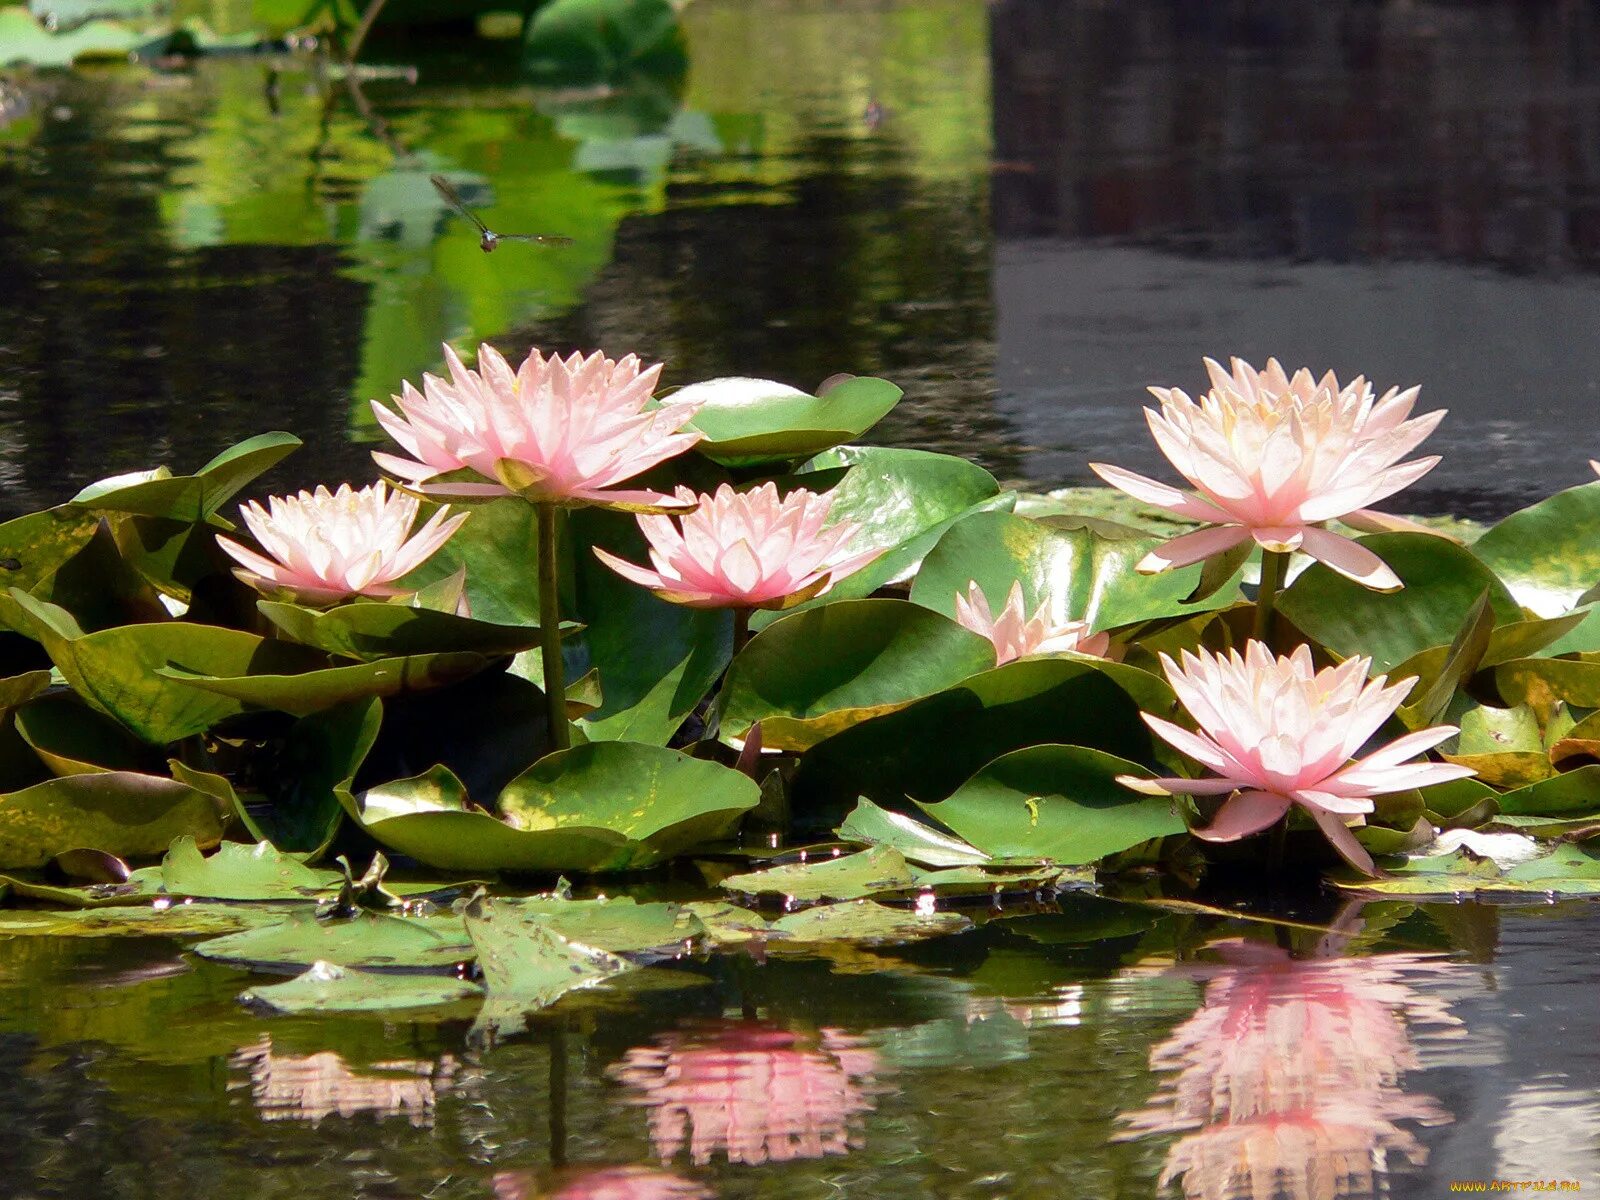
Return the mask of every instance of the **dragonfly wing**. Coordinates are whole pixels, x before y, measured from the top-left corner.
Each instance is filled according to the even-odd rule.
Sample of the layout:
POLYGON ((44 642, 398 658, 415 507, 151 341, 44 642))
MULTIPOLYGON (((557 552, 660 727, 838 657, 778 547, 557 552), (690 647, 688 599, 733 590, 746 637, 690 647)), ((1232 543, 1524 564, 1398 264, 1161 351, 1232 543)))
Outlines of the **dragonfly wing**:
POLYGON ((520 241, 553 245, 564 246, 573 244, 573 238, 562 235, 509 234, 500 234, 498 239, 506 241, 520 241))

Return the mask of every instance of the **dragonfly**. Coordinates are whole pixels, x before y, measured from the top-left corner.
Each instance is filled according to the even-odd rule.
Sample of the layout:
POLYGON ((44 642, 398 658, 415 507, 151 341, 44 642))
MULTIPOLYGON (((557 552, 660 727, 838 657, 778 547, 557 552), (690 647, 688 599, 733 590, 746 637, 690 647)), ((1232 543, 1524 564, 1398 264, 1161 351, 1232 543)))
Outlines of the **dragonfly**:
POLYGON ((470 209, 454 186, 443 175, 433 174, 430 178, 433 185, 447 203, 476 227, 480 235, 480 247, 486 253, 494 251, 501 241, 521 241, 559 246, 574 244, 572 238, 560 235, 501 233, 493 231, 470 209))

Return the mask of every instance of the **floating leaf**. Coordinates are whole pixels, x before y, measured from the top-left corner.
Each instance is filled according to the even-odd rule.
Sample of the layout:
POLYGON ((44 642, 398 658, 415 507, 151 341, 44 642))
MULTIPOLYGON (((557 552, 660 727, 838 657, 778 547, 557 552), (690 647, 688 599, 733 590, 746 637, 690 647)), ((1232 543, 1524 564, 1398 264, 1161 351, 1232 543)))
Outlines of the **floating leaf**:
POLYGON ((996 858, 1084 865, 1159 837, 1185 832, 1185 823, 1169 798, 1138 795, 1115 781, 1118 775, 1148 776, 1148 771, 1136 764, 1096 750, 1064 745, 1038 745, 1015 751, 995 760, 958 788, 946 801, 920 806, 966 840, 996 858))
POLYGON ((904 393, 888 380, 855 376, 816 396, 774 381, 729 376, 691 385, 672 395, 672 403, 699 402, 702 406, 689 427, 706 434, 695 449, 720 464, 735 465, 794 460, 808 457, 859 437, 891 411, 904 393))
POLYGON ((353 665, 310 670, 289 674, 252 673, 226 676, 195 672, 176 665, 159 666, 154 673, 178 684, 236 701, 241 705, 285 712, 304 717, 331 707, 371 697, 387 697, 442 687, 465 679, 485 668, 488 660, 476 653, 446 652, 385 659, 353 665))
POLYGON ((871 944, 898 944, 960 933, 971 928, 971 920, 957 913, 939 912, 925 914, 912 910, 893 908, 867 900, 810 907, 772 921, 771 929, 785 940, 769 944, 769 950, 780 953, 791 947, 834 943, 871 944))
POLYGON ((896 850, 885 845, 861 852, 818 861, 785 865, 750 873, 732 875, 722 880, 721 886, 731 891, 754 895, 778 895, 794 901, 851 900, 888 892, 900 892, 913 887, 915 881, 904 857, 896 850))
POLYGON ((162 886, 173 896, 239 901, 286 900, 309 900, 338 886, 341 879, 339 872, 313 869, 264 842, 251 846, 231 842, 222 844, 210 857, 204 856, 191 836, 174 840, 159 869, 162 886))
POLYGON ((1010 751, 1057 739, 1066 730, 1123 759, 1151 760, 1151 738, 1140 711, 1166 715, 1177 701, 1164 679, 1132 666, 1075 656, 1018 660, 967 678, 953 687, 845 731, 817 745, 806 754, 794 781, 793 794, 806 800, 863 794, 884 804, 897 805, 905 795, 924 802, 943 799, 987 763, 1010 751))
POLYGON ((920 567, 910 599, 953 618, 956 595, 966 596, 969 582, 976 581, 998 613, 1014 583, 1021 582, 1027 614, 1043 611, 1052 621, 1085 620, 1098 630, 1225 607, 1240 598, 1236 579, 1199 606, 1184 603, 1199 579, 1199 566, 1151 577, 1137 573, 1134 566, 1161 541, 1154 538, 1105 538, 1087 528, 1065 528, 1003 512, 983 512, 964 517, 946 530, 920 567))
POLYGON ((60 911, 0 909, 0 936, 75 937, 100 938, 118 936, 141 937, 214 937, 277 924, 285 918, 284 910, 272 905, 170 904, 162 900, 156 907, 144 902, 137 906, 109 906, 60 911))
POLYGON ((1405 585, 1398 593, 1375 592, 1317 563, 1306 569, 1280 597, 1279 610, 1305 634, 1342 657, 1365 655, 1372 657, 1375 671, 1385 672, 1424 650, 1449 643, 1486 590, 1497 623, 1521 620, 1523 615, 1504 585, 1466 549, 1441 537, 1419 533, 1374 534, 1357 540, 1391 567, 1405 585))
POLYGON ((124 858, 154 857, 164 852, 173 839, 187 834, 206 846, 216 846, 222 835, 222 815, 214 799, 178 781, 128 771, 77 774, 49 780, 0 797, 0 868, 41 868, 62 852, 83 848, 100 850, 124 858))
POLYGON ((296 605, 263 600, 258 602, 259 611, 290 638, 333 654, 367 660, 453 652, 493 657, 512 654, 539 645, 540 632, 536 625, 505 625, 464 617, 451 613, 391 603, 355 602, 320 611, 296 605))
POLYGON ((994 666, 995 654, 989 640, 928 609, 892 598, 840 602, 787 615, 755 637, 733 662, 724 691, 723 732, 737 736, 760 720, 766 747, 801 750, 853 725, 894 710, 994 666))
POLYGON ((206 958, 277 970, 304 969, 320 959, 360 968, 447 968, 473 958, 475 951, 458 916, 408 917, 364 912, 352 917, 327 919, 308 914, 296 915, 278 923, 198 943, 193 950, 206 958))
POLYGON ((1334 879, 1339 887, 1362 894, 1418 898, 1523 897, 1541 902, 1551 897, 1600 895, 1600 859, 1575 845, 1559 845, 1548 854, 1503 871, 1489 859, 1476 856, 1464 848, 1448 855, 1412 858, 1383 878, 1357 880, 1346 877, 1334 879))
POLYGON ((906 861, 929 867, 981 866, 989 861, 989 856, 960 839, 939 831, 904 814, 887 810, 866 799, 861 799, 837 831, 842 839, 874 846, 886 846, 900 853, 906 861))
POLYGON ((530 934, 536 928, 546 929, 569 941, 617 954, 651 954, 682 953, 687 943, 705 932, 698 918, 686 908, 672 903, 640 903, 625 897, 594 900, 507 897, 494 899, 492 905, 484 906, 480 920, 493 924, 495 937, 509 939, 530 934))
POLYGON ((251 1008, 277 1014, 340 1013, 372 1013, 386 1016, 397 1011, 421 1009, 483 998, 484 989, 466 980, 449 976, 368 972, 319 960, 303 973, 286 982, 255 987, 240 994, 239 1001, 251 1008))
POLYGON ((1600 582, 1600 483, 1591 483, 1566 490, 1508 516, 1475 540, 1471 552, 1501 578, 1519 603, 1541 617, 1553 617, 1573 609, 1583 594, 1600 582))
POLYGON ((1600 764, 1590 764, 1530 784, 1505 793, 1498 797, 1499 812, 1508 815, 1541 816, 1559 816, 1576 813, 1588 813, 1600 808, 1600 764))
POLYGON ((499 799, 504 821, 472 806, 458 778, 444 768, 374 788, 346 801, 347 811, 381 843, 435 867, 468 870, 627 870, 651 866, 696 845, 724 835, 760 799, 757 784, 738 772, 670 750, 632 743, 603 741, 546 756, 508 786, 499 799))

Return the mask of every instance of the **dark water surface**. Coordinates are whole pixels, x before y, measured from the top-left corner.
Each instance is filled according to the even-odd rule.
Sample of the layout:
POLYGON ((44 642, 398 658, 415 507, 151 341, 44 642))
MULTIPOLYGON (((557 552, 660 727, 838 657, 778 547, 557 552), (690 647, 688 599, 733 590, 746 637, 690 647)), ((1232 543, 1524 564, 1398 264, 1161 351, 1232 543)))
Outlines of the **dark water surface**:
MULTIPOLYGON (((1160 472, 1138 418, 1146 383, 1199 384, 1201 354, 1270 355, 1409 385, 1455 411, 1432 445, 1449 457, 1407 506, 1490 517, 1587 475, 1600 383, 1595 272, 1600 255, 1600 19, 1588 3, 1463 3, 694 0, 686 12, 692 67, 683 87, 608 95, 536 91, 519 80, 512 46, 463 40, 373 45, 372 59, 417 68, 417 79, 369 78, 355 94, 302 58, 214 60, 171 72, 106 67, 33 79, 29 103, 0 127, 0 508, 51 504, 93 478, 162 461, 190 468, 233 440, 276 426, 308 441, 275 485, 370 477, 368 400, 437 365, 440 341, 636 352, 666 361, 668 382, 747 372, 808 386, 839 370, 890 375, 909 396, 874 439, 973 454, 1005 479, 1041 486, 1085 482, 1089 457, 1160 472), (427 183, 446 172, 497 228, 569 234, 568 250, 508 246, 488 256, 427 183)), ((1164 1193, 1257 1200, 1448 1196, 1450 1179, 1600 1180, 1600 909, 1372 905, 1354 941, 1140 910, 1109 942, 1104 915, 1001 920, 937 946, 763 963, 740 957, 676 964, 677 988, 575 997, 497 1046, 470 1037, 470 1019, 435 1023, 258 1018, 235 1002, 252 977, 184 954, 173 942, 0 936, 0 1195, 35 1198, 611 1197, 1143 1197, 1164 1193), (680 1183, 621 1170, 664 1161, 680 1183)))

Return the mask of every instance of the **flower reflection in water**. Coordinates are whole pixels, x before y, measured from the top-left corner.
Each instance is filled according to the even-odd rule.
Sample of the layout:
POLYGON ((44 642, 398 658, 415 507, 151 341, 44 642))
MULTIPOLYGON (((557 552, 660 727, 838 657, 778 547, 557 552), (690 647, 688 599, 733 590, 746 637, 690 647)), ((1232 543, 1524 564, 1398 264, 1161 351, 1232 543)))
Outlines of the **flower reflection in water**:
POLYGON ((1276 947, 1235 940, 1218 946, 1224 963, 1214 967, 1171 968, 1208 979, 1203 1006, 1151 1054, 1151 1070, 1170 1074, 1148 1109, 1124 1115, 1130 1130, 1121 1139, 1160 1133, 1185 1133, 1168 1153, 1161 1187, 1182 1176, 1183 1193, 1194 1200, 1331 1200, 1376 1195, 1382 1176, 1397 1156, 1413 1166, 1426 1161, 1426 1148, 1399 1121, 1436 1126, 1452 1119, 1431 1096, 1406 1094, 1399 1077, 1419 1064, 1411 1033, 1427 1028, 1437 1035, 1462 1036, 1465 1032, 1442 1001, 1420 994, 1411 981, 1452 969, 1449 963, 1428 956, 1400 954, 1374 958, 1297 960, 1276 947))
POLYGON ((632 1102, 650 1108, 650 1134, 656 1152, 665 1163, 687 1147, 692 1162, 706 1164, 721 1150, 732 1163, 756 1164, 846 1153, 861 1142, 853 1127, 873 1105, 873 1095, 882 1090, 876 1079, 878 1055, 862 1042, 838 1030, 824 1029, 812 1038, 768 1023, 748 1021, 708 1025, 665 1034, 647 1046, 633 1048, 611 1070, 612 1076, 635 1092, 632 1102))
POLYGON ((709 1200, 711 1193, 699 1184, 676 1175, 641 1166, 621 1166, 589 1170, 558 1183, 549 1190, 540 1190, 532 1172, 500 1172, 493 1177, 492 1187, 493 1200, 641 1200, 709 1200))
POLYGON ((432 1126, 436 1095, 450 1086, 456 1075, 456 1062, 448 1056, 438 1062, 409 1060, 380 1063, 360 1072, 350 1069, 336 1052, 327 1051, 305 1056, 274 1053, 270 1037, 263 1035, 257 1044, 241 1049, 232 1056, 232 1065, 250 1071, 249 1085, 257 1110, 264 1120, 303 1120, 316 1123, 331 1115, 348 1118, 366 1112, 381 1118, 403 1114, 415 1128, 432 1126))

